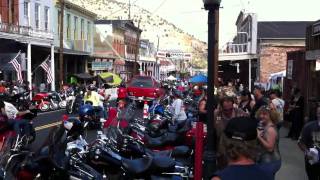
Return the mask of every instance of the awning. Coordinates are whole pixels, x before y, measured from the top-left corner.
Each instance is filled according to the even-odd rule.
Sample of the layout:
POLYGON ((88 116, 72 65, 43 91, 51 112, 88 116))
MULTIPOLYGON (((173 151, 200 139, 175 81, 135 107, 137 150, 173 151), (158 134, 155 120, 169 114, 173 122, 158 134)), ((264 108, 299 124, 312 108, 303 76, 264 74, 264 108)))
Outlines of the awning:
POLYGON ((80 73, 78 74, 74 74, 73 76, 77 78, 85 80, 89 80, 94 78, 95 77, 87 73, 80 73))
MULTIPOLYGON (((73 55, 88 56, 92 54, 90 52, 76 51, 77 50, 64 49, 63 52, 63 54, 72 55, 73 55)), ((59 47, 55 48, 55 53, 59 53, 59 48, 57 48, 59 47)))

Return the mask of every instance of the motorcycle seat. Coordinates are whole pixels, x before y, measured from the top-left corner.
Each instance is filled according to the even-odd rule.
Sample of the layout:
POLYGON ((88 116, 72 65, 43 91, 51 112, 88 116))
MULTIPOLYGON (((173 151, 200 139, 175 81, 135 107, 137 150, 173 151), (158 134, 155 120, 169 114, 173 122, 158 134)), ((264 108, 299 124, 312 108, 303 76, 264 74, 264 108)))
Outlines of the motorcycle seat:
POLYGON ((122 158, 122 166, 130 173, 135 174, 139 174, 143 173, 149 169, 152 163, 153 159, 152 157, 143 157, 145 158, 135 159, 133 160, 122 158))
POLYGON ((169 157, 161 156, 154 156, 152 163, 152 168, 156 170, 157 172, 170 171, 174 169, 176 164, 174 160, 169 157))
POLYGON ((145 148, 145 153, 152 156, 162 156, 171 157, 172 151, 170 150, 156 151, 154 151, 150 149, 145 148))
POLYGON ((156 147, 164 145, 163 136, 158 137, 154 138, 151 137, 147 135, 145 135, 147 143, 146 144, 150 147, 156 147))
POLYGON ((172 151, 172 157, 187 156, 191 155, 190 154, 190 148, 187 146, 176 146, 172 151))

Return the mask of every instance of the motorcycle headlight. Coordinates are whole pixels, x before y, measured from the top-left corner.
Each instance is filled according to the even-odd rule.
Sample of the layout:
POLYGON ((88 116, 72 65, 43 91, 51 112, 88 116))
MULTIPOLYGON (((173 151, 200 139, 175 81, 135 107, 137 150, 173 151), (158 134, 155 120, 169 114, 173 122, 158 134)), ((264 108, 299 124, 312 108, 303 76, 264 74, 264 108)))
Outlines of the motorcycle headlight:
POLYGON ((101 154, 101 150, 99 148, 95 150, 95 154, 100 155, 101 154))

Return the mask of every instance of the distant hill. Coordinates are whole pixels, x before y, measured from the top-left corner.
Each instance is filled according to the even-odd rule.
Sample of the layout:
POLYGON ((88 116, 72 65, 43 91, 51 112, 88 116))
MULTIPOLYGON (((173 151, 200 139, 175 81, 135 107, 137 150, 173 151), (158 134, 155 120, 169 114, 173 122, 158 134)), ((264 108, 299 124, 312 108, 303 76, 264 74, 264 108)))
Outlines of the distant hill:
MULTIPOLYGON (((197 39, 193 36, 185 32, 181 29, 177 27, 173 24, 162 18, 156 15, 152 15, 152 13, 147 10, 135 5, 131 5, 131 18, 134 22, 137 27, 140 20, 140 29, 143 30, 141 38, 144 39, 148 39, 155 44, 155 48, 157 46, 158 36, 159 38, 159 50, 174 50, 193 53, 193 62, 194 66, 205 68, 206 66, 206 53, 207 44, 197 39)), ((94 12, 98 15, 98 19, 117 19, 128 20, 129 8, 128 4, 116 1, 117 0, 72 0, 72 2, 94 12)))

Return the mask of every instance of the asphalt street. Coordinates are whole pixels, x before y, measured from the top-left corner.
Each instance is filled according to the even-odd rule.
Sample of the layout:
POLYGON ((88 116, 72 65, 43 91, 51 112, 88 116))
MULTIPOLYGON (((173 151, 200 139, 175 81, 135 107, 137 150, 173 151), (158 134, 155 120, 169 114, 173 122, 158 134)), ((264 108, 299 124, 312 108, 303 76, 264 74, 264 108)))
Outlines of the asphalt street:
MULTIPOLYGON (((284 138, 286 135, 288 130, 282 127, 280 134, 280 150, 282 157, 282 165, 279 171, 276 176, 276 180, 308 180, 304 169, 304 158, 303 153, 298 149, 297 142, 290 139, 284 138)), ((55 126, 59 125, 62 121, 62 117, 65 113, 64 109, 59 111, 51 112, 40 114, 35 118, 34 123, 36 130, 37 135, 35 141, 32 146, 32 150, 37 150, 44 141, 48 135, 50 129, 55 126)), ((96 131, 89 131, 87 137, 87 141, 93 140, 96 136, 96 131)), ((140 110, 137 114, 142 113, 140 110)))

